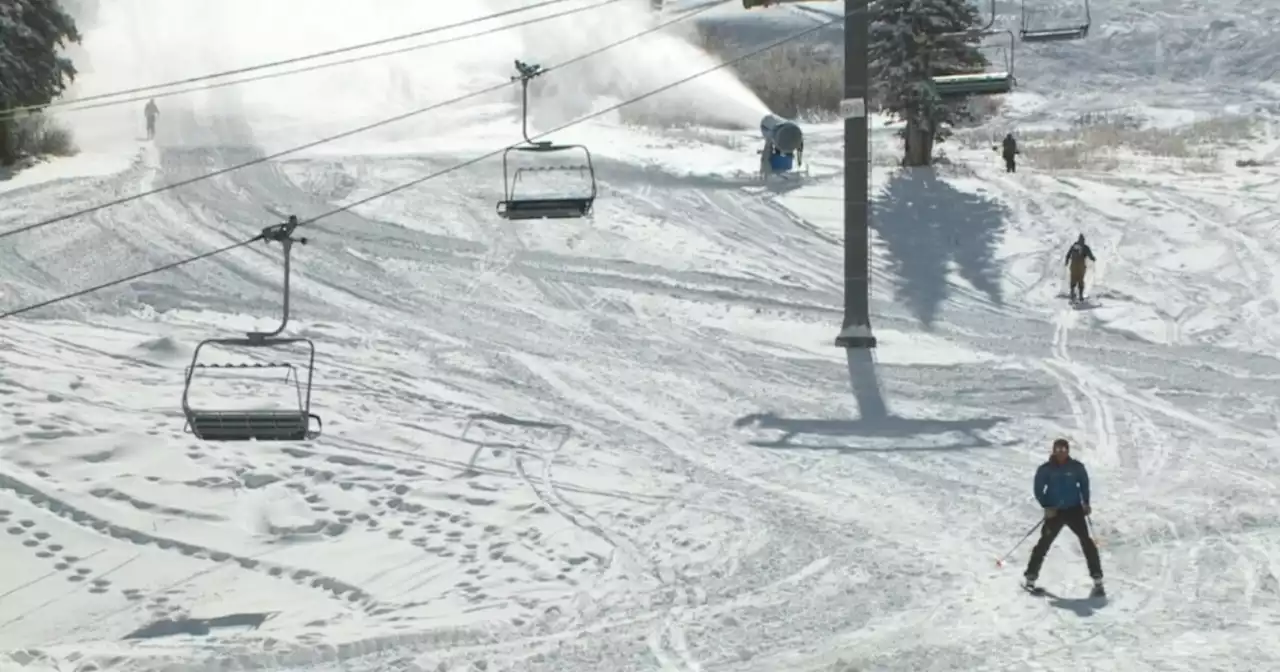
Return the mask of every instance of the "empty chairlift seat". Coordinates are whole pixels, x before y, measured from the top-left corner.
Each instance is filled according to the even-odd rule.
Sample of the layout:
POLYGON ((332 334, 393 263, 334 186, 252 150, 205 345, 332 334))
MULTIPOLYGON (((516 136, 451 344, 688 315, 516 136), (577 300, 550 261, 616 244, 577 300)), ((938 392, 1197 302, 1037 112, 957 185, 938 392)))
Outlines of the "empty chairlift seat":
POLYGON ((544 142, 507 148, 503 157, 504 181, 504 199, 497 204, 497 212, 501 217, 512 220, 584 218, 591 214, 597 190, 592 159, 588 149, 580 145, 557 145, 544 142), (543 161, 541 165, 514 165, 528 161, 543 161))
POLYGON ((307 339, 283 338, 245 338, 241 339, 211 339, 199 343, 187 373, 182 406, 186 420, 186 429, 198 438, 211 441, 303 441, 315 438, 321 434, 322 420, 309 410, 314 362, 314 345, 307 339), (289 408, 212 408, 193 404, 191 400, 192 382, 210 372, 241 371, 265 372, 270 370, 285 371, 284 381, 292 381, 293 405, 289 408), (277 348, 294 344, 305 345, 309 351, 305 374, 297 365, 285 363, 264 363, 208 364, 199 362, 201 350, 208 346, 221 346, 234 349, 247 348, 277 348))
POLYGON ((971 96, 998 95, 1010 93, 1013 89, 1016 82, 1014 75, 1014 54, 1015 40, 1012 31, 991 31, 978 34, 982 37, 1001 35, 1008 39, 1007 52, 1002 44, 981 45, 981 49, 1000 48, 1004 53, 1004 61, 999 68, 987 72, 940 75, 932 77, 930 81, 936 94, 943 99, 961 98, 971 96))
MULTIPOLYGON (((293 239, 292 234, 299 224, 297 218, 290 216, 287 223, 266 227, 260 237, 264 242, 282 242, 284 252, 283 315, 278 327, 272 332, 250 332, 241 337, 208 339, 199 343, 186 370, 182 401, 182 408, 186 420, 184 430, 205 441, 303 441, 319 437, 323 423, 311 410, 311 394, 315 362, 315 345, 307 338, 279 337, 287 326, 289 318, 290 270, 291 249, 294 242, 307 243, 305 238, 293 239), (264 399, 255 399, 253 405, 258 408, 231 408, 222 401, 210 405, 192 403, 192 382, 229 373, 249 376, 260 375, 250 386, 287 385, 289 408, 261 409, 264 399), (251 361, 247 353, 265 354, 285 349, 296 350, 305 345, 305 363, 251 361), (237 353, 230 361, 211 363, 203 355, 210 346, 237 353)), ((261 390, 246 391, 243 379, 234 389, 235 401, 244 405, 246 395, 258 394, 261 390)))
POLYGON ((535 141, 530 138, 527 127, 529 82, 545 72, 541 67, 516 60, 518 75, 512 79, 521 83, 523 143, 509 147, 504 151, 502 160, 504 185, 503 198, 496 205, 497 215, 509 220, 585 218, 591 214, 597 193, 594 165, 590 151, 583 145, 559 145, 546 140, 535 141))

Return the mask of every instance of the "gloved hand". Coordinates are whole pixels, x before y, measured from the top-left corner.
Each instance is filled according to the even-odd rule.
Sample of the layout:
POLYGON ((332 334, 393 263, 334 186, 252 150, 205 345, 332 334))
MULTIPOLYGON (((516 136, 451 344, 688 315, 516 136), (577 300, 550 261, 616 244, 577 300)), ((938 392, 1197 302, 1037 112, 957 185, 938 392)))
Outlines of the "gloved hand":
POLYGON ((1083 511, 1085 516, 1087 516, 1091 515, 1091 506, 1088 504, 1084 504, 1083 507, 1083 511))
POLYGON ((1049 519, 1054 517, 1057 513, 1057 509, 1052 507, 1044 507, 1044 515, 1045 519, 1049 519))

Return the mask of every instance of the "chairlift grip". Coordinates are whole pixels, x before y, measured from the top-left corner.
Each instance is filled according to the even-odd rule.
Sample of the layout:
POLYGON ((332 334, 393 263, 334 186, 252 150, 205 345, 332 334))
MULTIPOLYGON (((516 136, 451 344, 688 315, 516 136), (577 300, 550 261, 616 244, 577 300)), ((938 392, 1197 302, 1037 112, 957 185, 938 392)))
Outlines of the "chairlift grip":
POLYGON ((528 64, 516 59, 515 66, 519 74, 511 79, 514 81, 520 81, 521 85, 522 119, 522 136, 529 145, 547 147, 552 144, 550 140, 535 141, 530 138, 527 129, 528 105, 528 89, 530 81, 534 78, 545 74, 546 70, 536 64, 528 64))

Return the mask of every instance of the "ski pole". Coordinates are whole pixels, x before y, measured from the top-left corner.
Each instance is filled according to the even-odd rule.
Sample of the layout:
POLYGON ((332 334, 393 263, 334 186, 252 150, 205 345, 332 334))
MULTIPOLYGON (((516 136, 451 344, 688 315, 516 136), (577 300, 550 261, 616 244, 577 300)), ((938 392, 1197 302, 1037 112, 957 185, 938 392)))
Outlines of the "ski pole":
POLYGON ((1042 518, 1002 557, 997 559, 996 563, 997 567, 1003 567, 1004 563, 1016 550, 1023 543, 1038 529, 1039 529, 1046 519, 1042 518))

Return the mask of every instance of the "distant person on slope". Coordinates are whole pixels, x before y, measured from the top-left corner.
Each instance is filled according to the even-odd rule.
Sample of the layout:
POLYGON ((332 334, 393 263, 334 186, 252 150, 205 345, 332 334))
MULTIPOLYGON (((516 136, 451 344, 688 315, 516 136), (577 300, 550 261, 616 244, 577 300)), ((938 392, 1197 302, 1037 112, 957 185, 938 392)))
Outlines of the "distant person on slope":
POLYGON ((1024 575, 1026 588, 1033 590, 1046 555, 1055 539, 1064 526, 1069 527, 1079 540, 1090 575, 1094 581, 1093 596, 1104 596, 1103 577, 1098 550, 1090 535, 1087 517, 1091 514, 1089 477, 1084 465, 1070 457, 1068 440, 1060 438, 1054 441, 1051 458, 1037 469, 1034 479, 1034 495, 1044 510, 1045 518, 1039 540, 1033 550, 1024 575))
POLYGON ((147 139, 150 140, 154 139, 155 133, 155 126, 159 111, 154 99, 150 99, 144 110, 144 114, 146 119, 147 139))
POLYGON ((1064 265, 1069 266, 1070 297, 1072 301, 1084 301, 1084 281, 1086 269, 1086 260, 1097 262, 1091 250, 1085 241, 1085 237, 1082 233, 1073 245, 1069 248, 1064 265))
POLYGON ((1016 171, 1016 156, 1019 152, 1017 147, 1017 143, 1012 133, 1008 133, 1002 141, 1002 154, 1006 167, 1006 172, 1012 173, 1016 171))

